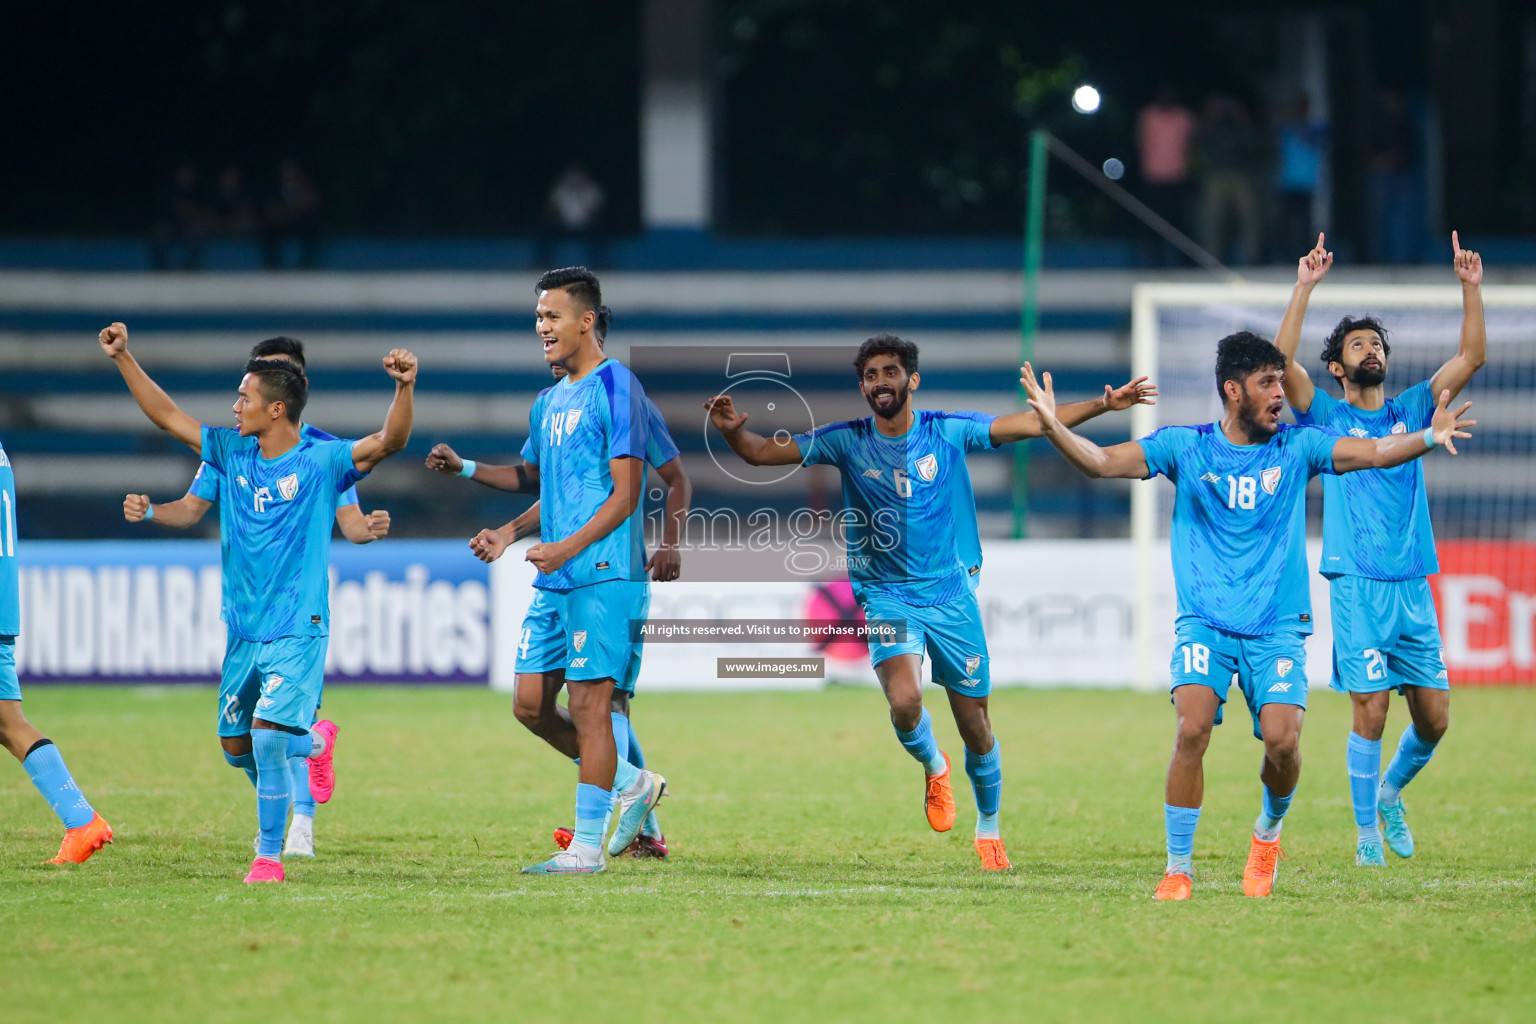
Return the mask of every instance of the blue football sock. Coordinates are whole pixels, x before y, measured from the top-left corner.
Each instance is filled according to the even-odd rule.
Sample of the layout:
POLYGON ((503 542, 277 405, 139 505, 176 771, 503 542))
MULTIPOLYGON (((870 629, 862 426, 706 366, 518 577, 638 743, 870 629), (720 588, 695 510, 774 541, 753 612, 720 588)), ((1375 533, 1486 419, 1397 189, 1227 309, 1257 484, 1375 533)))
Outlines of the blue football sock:
POLYGON ((257 785, 257 773, 254 755, 250 752, 240 755, 233 755, 226 751, 224 756, 230 765, 244 770, 253 787, 257 785))
POLYGON ((287 757, 292 758, 308 758, 313 752, 315 745, 315 737, 313 733, 287 734, 287 757))
POLYGON ((1294 791, 1282 797, 1277 795, 1266 785, 1262 785, 1262 803, 1261 812, 1255 823, 1254 831, 1257 838, 1265 842, 1272 842, 1278 839, 1284 817, 1294 797, 1294 791))
POLYGON ((618 760, 622 762, 629 761, 629 742, 630 732, 627 716, 617 712, 610 712, 611 723, 618 760))
POLYGON ((1427 743, 1419 737, 1414 727, 1411 723, 1401 737, 1396 753, 1385 771, 1378 797, 1382 803, 1395 804, 1400 800, 1401 791, 1431 759, 1438 743, 1427 743))
POLYGON ((1382 842, 1378 819, 1378 785, 1380 770, 1381 741, 1367 739, 1351 731, 1347 743, 1347 766, 1352 804, 1359 842, 1382 842))
POLYGON ((1174 806, 1165 804, 1165 828, 1167 855, 1167 871, 1181 873, 1192 877, 1192 862, 1193 842, 1201 809, 1174 806))
POLYGON ((984 838, 1000 838, 998 823, 1002 783, 1000 755, 1000 745, 994 738, 991 750, 985 754, 977 754, 966 747, 965 752, 965 770, 971 782, 978 812, 977 836, 984 838))
POLYGON ((290 778, 291 806, 294 814, 314 818, 316 805, 310 786, 309 762, 306 757, 290 757, 288 761, 290 778))
POLYGON ((92 821, 95 813, 69 772, 58 749, 51 740, 44 739, 36 743, 21 762, 35 786, 67 829, 83 827, 92 821))
POLYGON ((931 726, 931 719, 928 711, 924 708, 916 728, 910 732, 903 732, 897 728, 896 734, 901 744, 913 758, 923 765, 926 773, 931 776, 942 774, 945 769, 945 760, 933 734, 931 726))
POLYGON ((628 759, 635 767, 643 769, 646 767, 644 755, 638 737, 633 728, 632 720, 626 716, 625 723, 628 736, 628 759))
POLYGON ((276 859, 280 856, 290 800, 290 779, 287 754, 289 734, 281 730, 265 729, 253 729, 251 736, 257 775, 256 784, 260 833, 257 852, 257 856, 276 859))
POLYGON ((575 833, 572 846, 584 846, 600 850, 604 834, 604 825, 612 799, 612 791, 594 785, 578 783, 576 794, 575 833))

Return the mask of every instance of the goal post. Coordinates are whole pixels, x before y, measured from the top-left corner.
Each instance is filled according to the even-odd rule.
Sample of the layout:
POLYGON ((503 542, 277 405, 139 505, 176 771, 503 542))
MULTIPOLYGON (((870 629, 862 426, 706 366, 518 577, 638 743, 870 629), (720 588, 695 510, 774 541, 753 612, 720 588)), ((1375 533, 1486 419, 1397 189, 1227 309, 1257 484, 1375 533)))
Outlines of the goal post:
MULTIPOLYGON (((1536 683, 1536 286, 1485 285, 1482 290, 1488 333, 1487 363, 1457 401, 1473 399, 1474 435, 1457 457, 1435 452, 1425 461, 1425 479, 1442 572, 1433 579, 1452 683, 1536 683)), ((1149 376, 1160 389, 1158 404, 1132 409, 1132 435, 1139 438, 1164 425, 1209 422, 1221 416, 1214 376, 1215 342, 1240 329, 1273 338, 1292 293, 1291 284, 1242 283, 1220 284, 1142 283, 1133 288, 1132 376, 1149 376)), ((1377 316, 1388 331, 1391 348, 1386 386, 1390 397, 1428 378, 1459 349, 1463 302, 1460 285, 1362 284, 1323 281, 1310 297, 1298 358, 1319 387, 1340 398, 1342 393, 1319 360, 1323 341, 1342 316, 1377 316)), ((1165 564, 1174 491, 1166 481, 1152 479, 1132 486, 1131 521, 1135 575, 1137 684, 1151 689, 1167 678, 1166 658, 1157 638, 1171 636, 1175 612, 1165 564)), ((1321 489, 1315 480, 1308 494, 1309 573, 1314 577, 1314 614, 1319 623, 1318 650, 1325 650, 1326 608, 1318 608, 1316 576, 1321 520, 1321 489)), ((1329 661, 1313 658, 1308 673, 1313 685, 1326 684, 1329 661)))

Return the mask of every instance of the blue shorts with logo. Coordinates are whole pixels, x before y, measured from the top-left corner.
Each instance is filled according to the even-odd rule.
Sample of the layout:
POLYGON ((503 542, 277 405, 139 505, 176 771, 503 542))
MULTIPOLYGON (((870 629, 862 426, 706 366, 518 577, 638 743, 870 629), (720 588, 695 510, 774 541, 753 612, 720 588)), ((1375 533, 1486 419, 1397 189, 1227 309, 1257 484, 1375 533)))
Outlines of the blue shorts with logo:
POLYGON ((541 673, 564 670, 567 680, 580 682, 612 678, 617 689, 633 694, 642 663, 643 639, 632 638, 630 621, 642 622, 648 617, 650 592, 648 581, 611 580, 561 592, 537 589, 523 622, 515 671, 519 673, 541 673))
POLYGON ((15 660, 15 636, 0 637, 0 700, 8 700, 21 701, 22 697, 15 660))
POLYGON ((1345 574, 1330 580, 1333 639, 1333 673, 1330 686, 1339 692, 1368 693, 1413 686, 1448 690, 1448 674, 1443 657, 1443 645, 1433 598, 1427 579, 1385 581, 1345 574))
POLYGON ((989 657, 978 600, 972 590, 941 605, 913 605, 882 590, 856 588, 856 596, 872 630, 882 622, 900 625, 905 631, 902 639, 884 643, 871 631, 869 646, 872 666, 877 666, 889 658, 904 654, 926 655, 930 661, 932 681, 964 696, 979 698, 988 696, 991 690, 989 657))
POLYGON ((219 694, 218 735, 224 737, 244 735, 250 732, 253 718, 257 718, 301 732, 308 731, 314 721, 321 695, 328 637, 295 636, 260 642, 230 636, 227 642, 219 694))
POLYGON ((1305 635, 1295 631, 1280 631, 1260 636, 1246 636, 1225 631, 1195 619, 1181 619, 1177 624, 1171 667, 1171 691, 1185 685, 1203 685, 1215 691, 1220 701, 1214 724, 1221 725, 1229 688, 1235 676, 1251 714, 1255 738, 1260 738, 1259 713, 1267 704, 1286 704, 1306 708, 1307 692, 1305 635))

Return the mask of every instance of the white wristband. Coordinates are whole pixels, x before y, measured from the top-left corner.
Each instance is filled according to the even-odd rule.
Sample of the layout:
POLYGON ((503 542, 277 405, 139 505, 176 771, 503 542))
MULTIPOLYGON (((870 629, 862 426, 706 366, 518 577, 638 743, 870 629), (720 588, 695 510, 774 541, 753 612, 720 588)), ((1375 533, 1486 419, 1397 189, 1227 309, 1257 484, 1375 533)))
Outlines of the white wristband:
POLYGON ((462 459, 463 466, 457 475, 461 477, 472 478, 476 470, 477 464, 474 460, 462 459))

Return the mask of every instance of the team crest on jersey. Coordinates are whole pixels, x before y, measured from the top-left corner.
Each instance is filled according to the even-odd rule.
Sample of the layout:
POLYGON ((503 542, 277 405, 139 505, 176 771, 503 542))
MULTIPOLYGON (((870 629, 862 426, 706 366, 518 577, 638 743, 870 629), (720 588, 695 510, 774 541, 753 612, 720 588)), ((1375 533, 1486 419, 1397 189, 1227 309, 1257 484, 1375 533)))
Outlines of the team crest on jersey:
POLYGON ((1402 421, 1397 421, 1391 427, 1389 433, 1394 435, 1407 433, 1407 424, 1402 421))
POLYGON ((1276 492, 1282 473, 1281 467, 1271 467, 1261 471, 1260 481, 1262 487, 1265 492, 1272 495, 1276 492))
POLYGON ((1282 679, 1291 671, 1294 666, 1293 660, 1288 658, 1278 658, 1275 665, 1277 673, 1282 679))
POLYGON ((573 633, 572 638, 574 648, 578 653, 582 651, 585 645, 587 638, 587 631, 583 630, 578 630, 573 633))
POLYGON ((915 467, 921 479, 926 482, 932 482, 936 477, 938 466, 937 458, 932 453, 922 457, 916 461, 915 467))
POLYGON ((581 416, 581 409, 572 409, 567 412, 564 433, 568 435, 576 428, 581 416))
POLYGON ((292 500, 296 494, 299 488, 299 479, 297 474, 292 474, 283 478, 278 481, 278 488, 280 493, 285 500, 292 500))
POLYGON ((981 656, 970 656, 965 659, 965 672, 968 677, 973 677, 976 675, 982 660, 981 656))
POLYGON ((274 674, 268 677, 263 687, 263 692, 269 696, 275 693, 281 686, 285 680, 283 676, 274 674))
POLYGON ((11 465, 7 455, 3 449, 0 449, 0 467, 7 467, 11 465))

